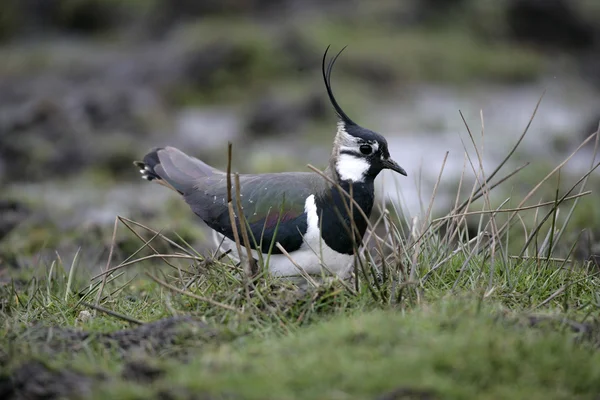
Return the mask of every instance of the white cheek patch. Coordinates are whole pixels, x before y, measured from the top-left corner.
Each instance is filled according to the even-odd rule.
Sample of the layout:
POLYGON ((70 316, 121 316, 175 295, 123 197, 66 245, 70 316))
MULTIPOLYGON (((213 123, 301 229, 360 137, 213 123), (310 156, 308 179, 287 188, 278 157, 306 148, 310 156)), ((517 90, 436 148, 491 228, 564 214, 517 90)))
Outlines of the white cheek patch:
POLYGON ((340 154, 336 163, 336 168, 337 172, 342 180, 349 180, 355 182, 359 182, 363 181, 366 174, 370 167, 370 165, 365 159, 357 157, 353 155, 347 154, 340 154))

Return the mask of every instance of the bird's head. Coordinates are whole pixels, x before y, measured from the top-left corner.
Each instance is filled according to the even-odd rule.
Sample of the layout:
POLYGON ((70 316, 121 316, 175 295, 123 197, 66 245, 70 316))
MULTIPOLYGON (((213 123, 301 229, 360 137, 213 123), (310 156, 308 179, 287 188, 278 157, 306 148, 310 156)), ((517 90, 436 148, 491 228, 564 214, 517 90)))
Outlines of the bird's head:
POLYGON ((406 171, 395 162, 390 156, 386 139, 380 134, 360 126, 351 120, 341 108, 334 97, 331 86, 331 73, 336 60, 345 48, 334 57, 327 64, 326 60, 329 47, 327 47, 322 60, 322 73, 329 98, 339 118, 332 156, 332 165, 341 181, 363 182, 367 180, 372 180, 384 169, 389 169, 406 176, 406 171))

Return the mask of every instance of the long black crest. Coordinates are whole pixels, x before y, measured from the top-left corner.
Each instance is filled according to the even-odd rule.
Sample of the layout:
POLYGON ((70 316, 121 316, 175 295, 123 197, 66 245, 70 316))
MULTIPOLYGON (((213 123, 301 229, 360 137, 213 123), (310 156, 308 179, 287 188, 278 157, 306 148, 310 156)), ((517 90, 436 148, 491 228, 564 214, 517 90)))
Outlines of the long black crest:
POLYGON ((336 61, 341 54, 347 46, 343 47, 329 62, 326 68, 326 64, 327 54, 330 47, 329 45, 324 52, 322 63, 322 71, 325 84, 329 98, 336 112, 339 117, 345 124, 350 125, 356 125, 346 114, 341 108, 335 98, 332 91, 331 84, 331 75, 332 69, 336 61))

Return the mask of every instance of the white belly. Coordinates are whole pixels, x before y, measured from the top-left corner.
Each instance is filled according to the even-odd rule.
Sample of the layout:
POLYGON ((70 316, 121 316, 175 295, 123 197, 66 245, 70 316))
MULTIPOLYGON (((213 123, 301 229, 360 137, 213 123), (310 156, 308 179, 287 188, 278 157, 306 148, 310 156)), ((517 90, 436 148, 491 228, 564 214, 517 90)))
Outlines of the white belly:
MULTIPOLYGON (((295 276, 303 274, 296 265, 300 267, 307 273, 312 275, 332 273, 342 278, 346 278, 349 274, 353 265, 354 256, 337 252, 330 248, 321 238, 317 210, 313 194, 306 199, 305 210, 308 216, 307 220, 308 226, 303 243, 299 249, 289 254, 294 263, 285 254, 271 254, 268 258, 268 269, 275 276, 295 276)), ((225 237, 219 233, 213 230, 213 238, 222 251, 230 250, 230 256, 238 261, 240 259, 235 242, 225 237)), ((259 258, 256 250, 251 250, 253 257, 258 260, 259 258)), ((263 253, 262 257, 267 263, 267 255, 263 253)), ((245 256, 245 249, 242 245, 242 255, 245 256)))

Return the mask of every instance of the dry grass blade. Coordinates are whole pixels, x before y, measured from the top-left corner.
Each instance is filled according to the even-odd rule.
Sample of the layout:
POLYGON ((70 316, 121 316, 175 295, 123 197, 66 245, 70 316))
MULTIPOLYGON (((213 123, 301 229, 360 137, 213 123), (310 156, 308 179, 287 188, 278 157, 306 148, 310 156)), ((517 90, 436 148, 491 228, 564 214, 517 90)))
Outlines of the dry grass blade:
POLYGON ((298 270, 303 277, 314 287, 318 287, 318 285, 316 281, 307 273, 303 267, 296 263, 290 255, 283 247, 278 241, 275 245, 290 261, 298 270))
POLYGON ((84 302, 79 303, 84 306, 101 312, 119 319, 132 323, 140 325, 144 324, 144 322, 125 315, 121 314, 100 306, 84 302))
POLYGON ((543 301, 533 308, 538 308, 542 307, 547 304, 554 299, 560 295, 566 290, 567 286, 565 284, 558 289, 551 295, 543 301))
MULTIPOLYGON (((105 271, 108 271, 110 268, 110 264, 111 264, 114 252, 114 248, 116 243, 116 236, 118 225, 119 220, 117 216, 114 223, 112 236, 108 259, 106 264, 105 271)), ((107 280, 108 274, 103 274, 102 282, 98 290, 94 305, 97 307, 98 306, 107 280)))
MULTIPOLYGON (((577 199, 572 205, 569 211, 561 228, 557 234, 555 243, 557 243, 561 237, 565 230, 571 218, 578 203, 577 199)), ((596 159, 600 148, 600 122, 595 133, 595 138, 594 149, 589 168, 593 168, 596 159)), ((583 180, 580 190, 580 193, 584 192, 589 176, 583 180)), ((551 252, 554 249, 550 249, 551 252)))
MULTIPOLYGON (((479 150, 469 127, 461 111, 458 111, 464 123, 476 153, 479 167, 477 171, 474 169, 476 180, 479 185, 479 190, 483 196, 484 202, 488 209, 492 209, 491 201, 489 196, 490 190, 486 176, 483 162, 483 158, 481 154, 483 150, 483 140, 482 143, 482 151, 479 150)), ((496 213, 491 213, 488 224, 491 228, 492 233, 491 238, 491 244, 489 247, 491 250, 491 264, 494 265, 497 237, 498 239, 500 233, 497 227, 495 217, 496 213)), ((490 272, 488 284, 488 292, 491 288, 493 275, 493 269, 490 269, 490 272)), ((480 112, 480 116, 482 124, 482 138, 484 131, 484 122, 482 110, 480 112)), ((483 221, 483 214, 480 218, 480 226, 483 221)), ((478 241, 477 246, 480 245, 478 241)))
MULTIPOLYGON (((84 301, 93 293, 98 289, 102 282, 100 281, 99 281, 94 284, 79 291, 77 295, 80 297, 79 301, 71 308, 73 309, 77 308, 80 304, 80 303, 84 301)), ((112 282, 121 277, 124 273, 123 271, 122 273, 120 273, 110 277, 106 282, 108 284, 112 282)))
MULTIPOLYGON (((521 143, 528 131, 534 119, 543 98, 545 94, 545 89, 538 100, 538 101, 530 118, 523 132, 515 144, 509 152, 489 176, 488 181, 491 181, 495 176, 510 159, 513 155, 521 143)), ((471 203, 471 198, 479 193, 475 192, 464 202, 460 205, 456 211, 464 209, 467 205, 471 203)))
POLYGON ((227 181, 227 189, 228 211, 230 222, 235 243, 238 256, 241 263, 242 252, 241 247, 241 243, 238 232, 237 227, 236 218, 233 206, 232 199, 231 171, 232 155, 232 145, 230 141, 228 144, 228 159, 226 179, 227 181))
MULTIPOLYGON (((450 222, 449 228, 444 236, 443 243, 449 245, 460 232, 459 220, 454 217, 455 212, 458 208, 458 204, 460 199, 461 190, 464 182, 466 167, 467 160, 467 156, 465 153, 463 156, 463 166, 461 170, 461 174, 459 180, 454 203, 454 207, 448 215, 450 222)), ((431 224, 435 224, 435 219, 431 224)))
MULTIPOLYGON (((548 202, 538 203, 538 204, 529 206, 525 206, 517 208, 501 209, 490 210, 474 211, 440 217, 433 220, 433 222, 443 221, 457 217, 485 214, 491 214, 511 212, 519 212, 539 208, 546 206, 551 206, 555 205, 556 201, 550 201, 548 202)), ((578 194, 566 197, 563 201, 573 200, 585 196, 592 194, 592 191, 587 191, 578 194)))
POLYGON ((572 263, 575 261, 571 259, 562 258, 554 257, 547 258, 549 257, 529 256, 520 256, 512 255, 508 257, 512 259, 525 260, 532 260, 537 262, 544 261, 556 262, 567 263, 572 263))
MULTIPOLYGON (((134 229, 128 225, 128 223, 119 218, 119 221, 139 239, 143 244, 134 254, 129 256, 132 257, 138 253, 142 250, 147 247, 151 249, 155 254, 159 253, 150 243, 157 237, 160 235, 160 232, 154 233, 152 237, 148 240, 146 240, 138 233, 134 229)), ((170 267, 177 270, 179 269, 172 264, 166 259, 162 260, 170 267)))
POLYGON ((102 281, 98 290, 94 304, 98 307, 109 275, 114 271, 147 259, 155 258, 159 258, 169 266, 180 271, 181 270, 169 262, 167 258, 189 258, 199 261, 203 260, 194 256, 184 248, 166 237, 160 231, 156 231, 144 225, 125 217, 117 216, 114 223, 109 254, 105 270, 101 273, 91 278, 92 281, 102 276, 102 281), (113 258, 119 221, 139 239, 143 242, 142 246, 135 252, 128 257, 125 262, 120 263, 118 266, 111 268, 110 266, 113 258), (156 237, 159 237, 168 243, 183 251, 188 256, 167 254, 161 254, 150 244, 156 237), (154 235, 147 241, 128 224, 135 225, 152 233, 154 235), (132 261, 128 261, 146 247, 150 248, 155 254, 151 256, 143 257, 132 261))
POLYGON ((584 140, 571 154, 550 172, 532 189, 527 194, 519 204, 517 208, 522 207, 525 202, 530 199, 533 194, 537 192, 537 191, 545 182, 565 165, 592 139, 596 136, 596 132, 584 140))
POLYGON ((421 279, 421 286, 428 278, 432 274, 440 268, 447 262, 452 259, 455 255, 463 251, 471 245, 481 239, 478 237, 474 237, 466 243, 459 244, 459 247, 452 251, 448 256, 444 258, 431 268, 421 279))
POLYGON ((449 151, 446 151, 437 179, 434 186, 432 194, 425 217, 423 221, 423 225, 422 230, 424 230, 428 221, 430 220, 431 215, 435 198, 436 198, 438 188, 441 181, 449 153, 449 151))
POLYGON ((164 235, 159 231, 154 230, 136 221, 127 218, 122 216, 118 216, 119 220, 123 223, 131 224, 139 227, 157 236, 169 244, 173 246, 183 252, 190 255, 195 255, 186 249, 164 235))
POLYGON ((75 254, 75 255, 71 264, 71 267, 68 276, 67 286, 65 292, 64 301, 66 302, 70 296, 71 294, 71 289, 76 269, 78 265, 80 250, 81 252, 81 248, 80 246, 75 254))
POLYGON ((203 259, 195 256, 191 256, 186 254, 152 254, 147 256, 141 257, 137 259, 126 262, 120 263, 120 264, 92 277, 91 280, 94 280, 103 277, 103 278, 115 271, 138 263, 146 260, 153 259, 166 259, 170 258, 175 259, 184 259, 202 262, 203 259))
POLYGON ((227 193, 227 202, 230 203, 232 202, 232 198, 231 189, 232 185, 231 182, 231 176, 232 154, 232 143, 228 141, 228 156, 226 173, 227 193))
POLYGON ((146 272, 145 274, 151 279, 160 285, 170 290, 178 293, 210 304, 236 313, 241 315, 243 313, 234 307, 226 304, 221 303, 212 299, 206 297, 200 296, 188 291, 180 289, 168 283, 161 280, 150 273, 146 272))
MULTIPOLYGON (((469 198, 462 204, 453 208, 446 217, 439 218, 431 222, 431 223, 424 232, 417 240, 418 241, 423 240, 428 232, 433 231, 437 231, 446 220, 451 219, 452 221, 452 229, 449 230, 449 237, 446 241, 448 244, 456 235, 460 225, 465 223, 464 216, 468 215, 468 213, 464 215, 458 214, 459 210, 467 208, 471 204, 483 196, 483 192, 476 195, 472 192, 469 198), (454 220, 455 216, 460 217, 458 221, 454 220)), ((525 163, 489 187, 489 192, 520 172, 529 165, 529 163, 525 163)), ((465 163, 468 158, 465 152, 465 163)), ((495 210, 483 211, 486 212, 495 212, 495 210)), ((479 211, 476 214, 483 212, 479 211)), ((457 191, 457 198, 459 194, 457 191)))
MULTIPOLYGON (((445 154, 437 179, 435 183, 434 187, 428 207, 427 211, 424 217, 421 229, 422 233, 429 224, 431 218, 431 214, 439 185, 443 174, 449 153, 448 150, 445 154)), ((409 276, 409 281, 415 281, 416 271, 418 263, 418 255, 419 251, 415 251, 413 259, 411 265, 409 276)))
POLYGON ((241 201, 241 189, 239 175, 237 172, 235 175, 236 197, 236 201, 237 207, 240 223, 240 229, 247 257, 247 262, 244 266, 244 270, 246 274, 246 278, 249 280, 256 275, 257 271, 254 263, 254 259, 252 255, 251 246, 247 230, 245 214, 243 212, 243 207, 241 201))
POLYGON ((527 240, 520 254, 520 255, 524 255, 527 248, 531 242, 532 238, 537 236, 537 234, 547 219, 553 215, 558 208, 559 205, 563 203, 570 193, 584 180, 595 170, 600 166, 600 161, 591 169, 578 180, 561 198, 556 200, 555 204, 552 208, 535 228, 528 241, 527 240))

